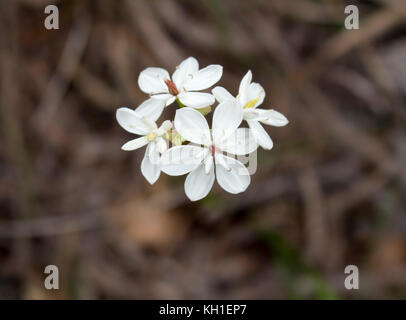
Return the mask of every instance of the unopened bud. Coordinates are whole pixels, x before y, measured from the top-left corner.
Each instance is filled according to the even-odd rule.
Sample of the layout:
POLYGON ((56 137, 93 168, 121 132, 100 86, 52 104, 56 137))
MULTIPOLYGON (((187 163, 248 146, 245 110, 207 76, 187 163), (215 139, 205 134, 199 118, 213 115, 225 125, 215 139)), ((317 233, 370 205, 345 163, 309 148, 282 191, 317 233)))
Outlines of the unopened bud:
POLYGON ((172 130, 171 140, 173 145, 178 146, 183 144, 184 140, 181 136, 176 130, 172 130))
POLYGON ((212 111, 211 106, 207 106, 199 109, 195 109, 198 111, 204 116, 208 114, 212 111))

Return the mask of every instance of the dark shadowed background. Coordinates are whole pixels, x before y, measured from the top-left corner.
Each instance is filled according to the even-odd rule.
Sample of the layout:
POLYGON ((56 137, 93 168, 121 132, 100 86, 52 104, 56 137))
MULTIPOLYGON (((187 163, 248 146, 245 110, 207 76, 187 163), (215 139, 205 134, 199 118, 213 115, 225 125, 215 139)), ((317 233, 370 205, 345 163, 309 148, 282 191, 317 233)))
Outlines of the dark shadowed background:
MULTIPOLYGON (((406 298, 406 5, 406 1, 261 0, 147 1, 141 0, 55 1, 60 13, 60 30, 45 30, 44 25, 46 0, 0 0, 0 298, 34 299, 179 298, 245 299, 302 298, 323 299, 406 298), (122 144, 134 137, 120 128, 115 119, 115 109, 120 106, 137 107, 146 97, 136 85, 139 72, 149 66, 161 66, 171 71, 187 56, 195 56, 202 66, 221 63, 225 72, 219 83, 236 95, 240 79, 250 69, 267 92, 263 107, 274 108, 287 116, 290 125, 280 128, 266 127, 275 143, 271 151, 258 151, 258 169, 247 192, 232 196, 216 186, 205 200, 193 204, 186 198, 183 188, 184 177, 163 176, 151 187, 141 175, 140 164, 144 151, 126 152, 119 150, 122 144), (360 11, 360 29, 349 31, 344 28, 344 6, 357 3, 360 11), (344 288, 344 267, 351 264, 359 267, 361 289, 349 291, 344 288), (50 291, 44 289, 44 267, 51 264, 59 266, 60 290, 50 291)), ((165 117, 174 116, 174 106, 165 110, 165 117)))

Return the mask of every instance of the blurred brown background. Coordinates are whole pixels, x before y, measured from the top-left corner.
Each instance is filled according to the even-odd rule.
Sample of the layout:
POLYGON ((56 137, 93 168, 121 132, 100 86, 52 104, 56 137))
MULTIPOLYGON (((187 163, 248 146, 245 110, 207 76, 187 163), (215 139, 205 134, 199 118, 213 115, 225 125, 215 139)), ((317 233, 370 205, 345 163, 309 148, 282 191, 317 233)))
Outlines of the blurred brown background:
MULTIPOLYGON (((141 0, 55 1, 60 13, 60 30, 45 30, 44 25, 46 0, 0 0, 0 131, 0 298, 37 299, 173 298, 312 299, 406 298, 406 105, 406 2, 402 0, 341 1, 337 0, 263 0, 145 1, 141 0), (258 169, 248 190, 240 195, 229 195, 216 186, 207 198, 197 203, 188 202, 183 190, 183 178, 163 176, 151 187, 139 173, 143 150, 128 153, 120 150, 121 145, 133 137, 117 125, 114 112, 118 106, 137 107, 146 97, 137 86, 138 73, 147 66, 161 66, 171 71, 187 56, 195 56, 202 66, 215 63, 224 65, 224 74, 219 84, 237 94, 239 81, 249 68, 253 71, 254 81, 261 83, 267 92, 264 107, 274 108, 287 116, 291 124, 282 128, 266 127, 275 143, 273 151, 259 151, 258 169), (58 265, 60 273, 60 291, 46 291, 43 286, 45 265, 58 265), (360 273, 360 290, 347 291, 344 287, 344 267, 349 264, 358 265, 360 273), (360 9, 360 30, 344 30, 344 7, 355 3, 360 9)), ((165 110, 165 117, 172 117, 175 107, 165 110)))

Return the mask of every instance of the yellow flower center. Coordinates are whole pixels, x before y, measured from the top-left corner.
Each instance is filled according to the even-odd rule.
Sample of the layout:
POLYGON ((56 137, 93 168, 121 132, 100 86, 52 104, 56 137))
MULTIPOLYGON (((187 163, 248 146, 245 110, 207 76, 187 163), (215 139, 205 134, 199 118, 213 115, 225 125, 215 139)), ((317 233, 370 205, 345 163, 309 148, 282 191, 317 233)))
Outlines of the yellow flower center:
POLYGON ((146 135, 146 138, 150 141, 156 140, 154 139, 158 136, 157 135, 156 133, 148 133, 150 134, 146 135))
POLYGON ((243 109, 246 109, 254 107, 257 102, 258 102, 259 98, 258 96, 258 98, 248 101, 243 107, 243 109))

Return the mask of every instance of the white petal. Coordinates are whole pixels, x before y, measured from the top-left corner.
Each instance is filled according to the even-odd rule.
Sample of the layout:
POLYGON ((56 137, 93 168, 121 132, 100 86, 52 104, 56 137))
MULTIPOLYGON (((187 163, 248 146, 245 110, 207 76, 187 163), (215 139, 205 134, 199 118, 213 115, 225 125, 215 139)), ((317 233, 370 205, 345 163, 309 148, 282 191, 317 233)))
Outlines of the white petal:
POLYGON ((176 99, 176 97, 168 93, 165 93, 161 94, 156 94, 152 96, 152 98, 162 100, 164 100, 166 106, 168 106, 173 103, 176 99))
POLYGON ((244 109, 243 112, 243 119, 246 120, 253 120, 258 121, 262 119, 266 119, 266 114, 259 112, 263 109, 254 109, 250 108, 248 109, 244 109))
POLYGON ((166 101, 157 99, 151 98, 145 101, 135 109, 135 112, 141 117, 145 117, 151 119, 152 121, 156 121, 160 116, 162 113, 165 106, 165 102, 166 101))
POLYGON ((191 79, 194 73, 198 72, 199 66, 198 62, 194 57, 190 57, 182 61, 173 74, 172 78, 177 88, 181 88, 183 84, 186 80, 191 79))
POLYGON ((161 170, 167 174, 173 176, 177 176, 185 174, 195 169, 199 165, 201 164, 206 154, 206 148, 196 146, 184 145, 173 147, 164 152, 160 158, 161 170))
POLYGON ((243 115, 243 111, 240 105, 236 99, 231 99, 223 102, 218 105, 214 112, 213 117, 212 133, 214 142, 216 145, 221 143, 222 140, 233 134, 240 124, 242 120, 243 115))
POLYGON ((149 132, 151 132, 155 130, 157 130, 157 126, 155 121, 153 121, 150 119, 146 117, 142 117, 141 120, 149 129, 149 132))
POLYGON ((143 70, 140 74, 138 80, 138 84, 140 88, 143 92, 151 95, 161 93, 167 93, 168 89, 164 81, 167 79, 170 79, 169 73, 165 69, 153 67, 150 67, 143 70))
POLYGON ((208 174, 209 174, 212 167, 213 167, 213 163, 214 161, 213 156, 210 155, 208 156, 204 159, 205 173, 208 174))
POLYGON ((148 144, 149 142, 149 140, 144 136, 130 141, 124 144, 121 148, 122 150, 126 151, 130 151, 135 150, 144 146, 148 144))
POLYGON ((127 108, 119 108, 116 112, 116 118, 120 126, 127 131, 136 134, 141 135, 145 135, 149 133, 150 129, 148 125, 142 120, 134 110, 127 108))
POLYGON ((219 81, 222 75, 223 71, 223 67, 220 65, 210 65, 194 73, 191 78, 184 82, 182 87, 188 91, 195 91, 204 90, 210 87, 219 81))
POLYGON ((165 83, 165 80, 170 79, 169 73, 165 69, 152 67, 150 67, 143 70, 140 74, 138 78, 138 85, 142 91, 150 95, 160 93, 168 93, 168 88, 165 83))
POLYGON ((207 175, 205 171, 205 165, 201 163, 198 167, 188 174, 185 180, 185 192, 187 196, 191 201, 195 201, 199 200, 203 198, 208 194, 212 187, 215 179, 214 169, 212 165, 207 175))
POLYGON ((228 164, 229 170, 220 165, 216 165, 216 173, 217 181, 222 188, 228 192, 233 194, 240 193, 246 190, 250 183, 250 176, 248 171, 246 167, 239 161, 233 158, 227 157, 222 155, 218 155, 221 157, 225 157, 224 161, 228 164))
POLYGON ((148 157, 151 163, 157 165, 161 164, 160 163, 160 157, 159 148, 155 140, 149 143, 149 144, 146 151, 146 157, 148 157))
POLYGON ((161 153, 165 152, 168 148, 168 145, 166 140, 161 137, 159 137, 156 139, 156 143, 158 151, 161 153))
POLYGON ((268 134, 258 121, 252 120, 248 120, 247 122, 252 132, 255 137, 258 144, 263 148, 268 150, 272 149, 273 145, 273 144, 272 140, 268 134))
POLYGON ((258 108, 250 108, 248 109, 244 109, 243 112, 244 112, 243 116, 244 120, 248 120, 265 121, 269 120, 270 116, 271 118, 274 110, 269 110, 258 108))
POLYGON ((230 99, 234 99, 234 98, 231 93, 224 88, 219 86, 216 86, 212 91, 212 93, 218 102, 220 103, 230 99))
POLYGON ((183 92, 178 95, 178 97, 182 104, 189 107, 197 108, 201 108, 214 104, 215 100, 214 96, 213 95, 209 93, 197 92, 183 92))
POLYGON ((287 118, 284 115, 277 111, 273 110, 256 109, 259 111, 264 115, 266 116, 262 119, 260 121, 265 124, 278 127, 284 126, 288 124, 289 122, 287 118))
POLYGON ((177 132, 181 135, 183 139, 198 144, 209 145, 211 142, 209 129, 208 124, 206 120, 202 114, 196 110, 192 108, 183 108, 177 110, 174 121, 174 125, 177 132))
POLYGON ((214 158, 215 158, 216 166, 222 166, 226 171, 230 171, 230 168, 223 154, 219 153, 215 153, 214 158))
POLYGON ((160 169, 159 164, 153 163, 152 163, 150 158, 148 155, 149 150, 147 149, 143 159, 141 163, 141 171, 143 175, 150 184, 154 184, 156 182, 160 175, 160 169))
POLYGON ((223 141, 219 147, 221 150, 235 155, 245 155, 250 153, 256 150, 258 146, 255 138, 250 129, 246 128, 238 128, 233 134, 223 141))
POLYGON ((248 89, 252 79, 252 74, 250 69, 243 78, 240 83, 239 90, 238 99, 240 102, 243 107, 247 102, 248 93, 248 89))
POLYGON ((170 130, 171 128, 172 130, 172 122, 169 120, 165 120, 161 125, 159 129, 165 131, 165 132, 170 130))
POLYGON ((254 100, 258 100, 257 101, 252 108, 255 108, 263 103, 265 96, 265 91, 263 87, 260 84, 256 83, 251 83, 248 88, 247 95, 247 102, 254 100))

